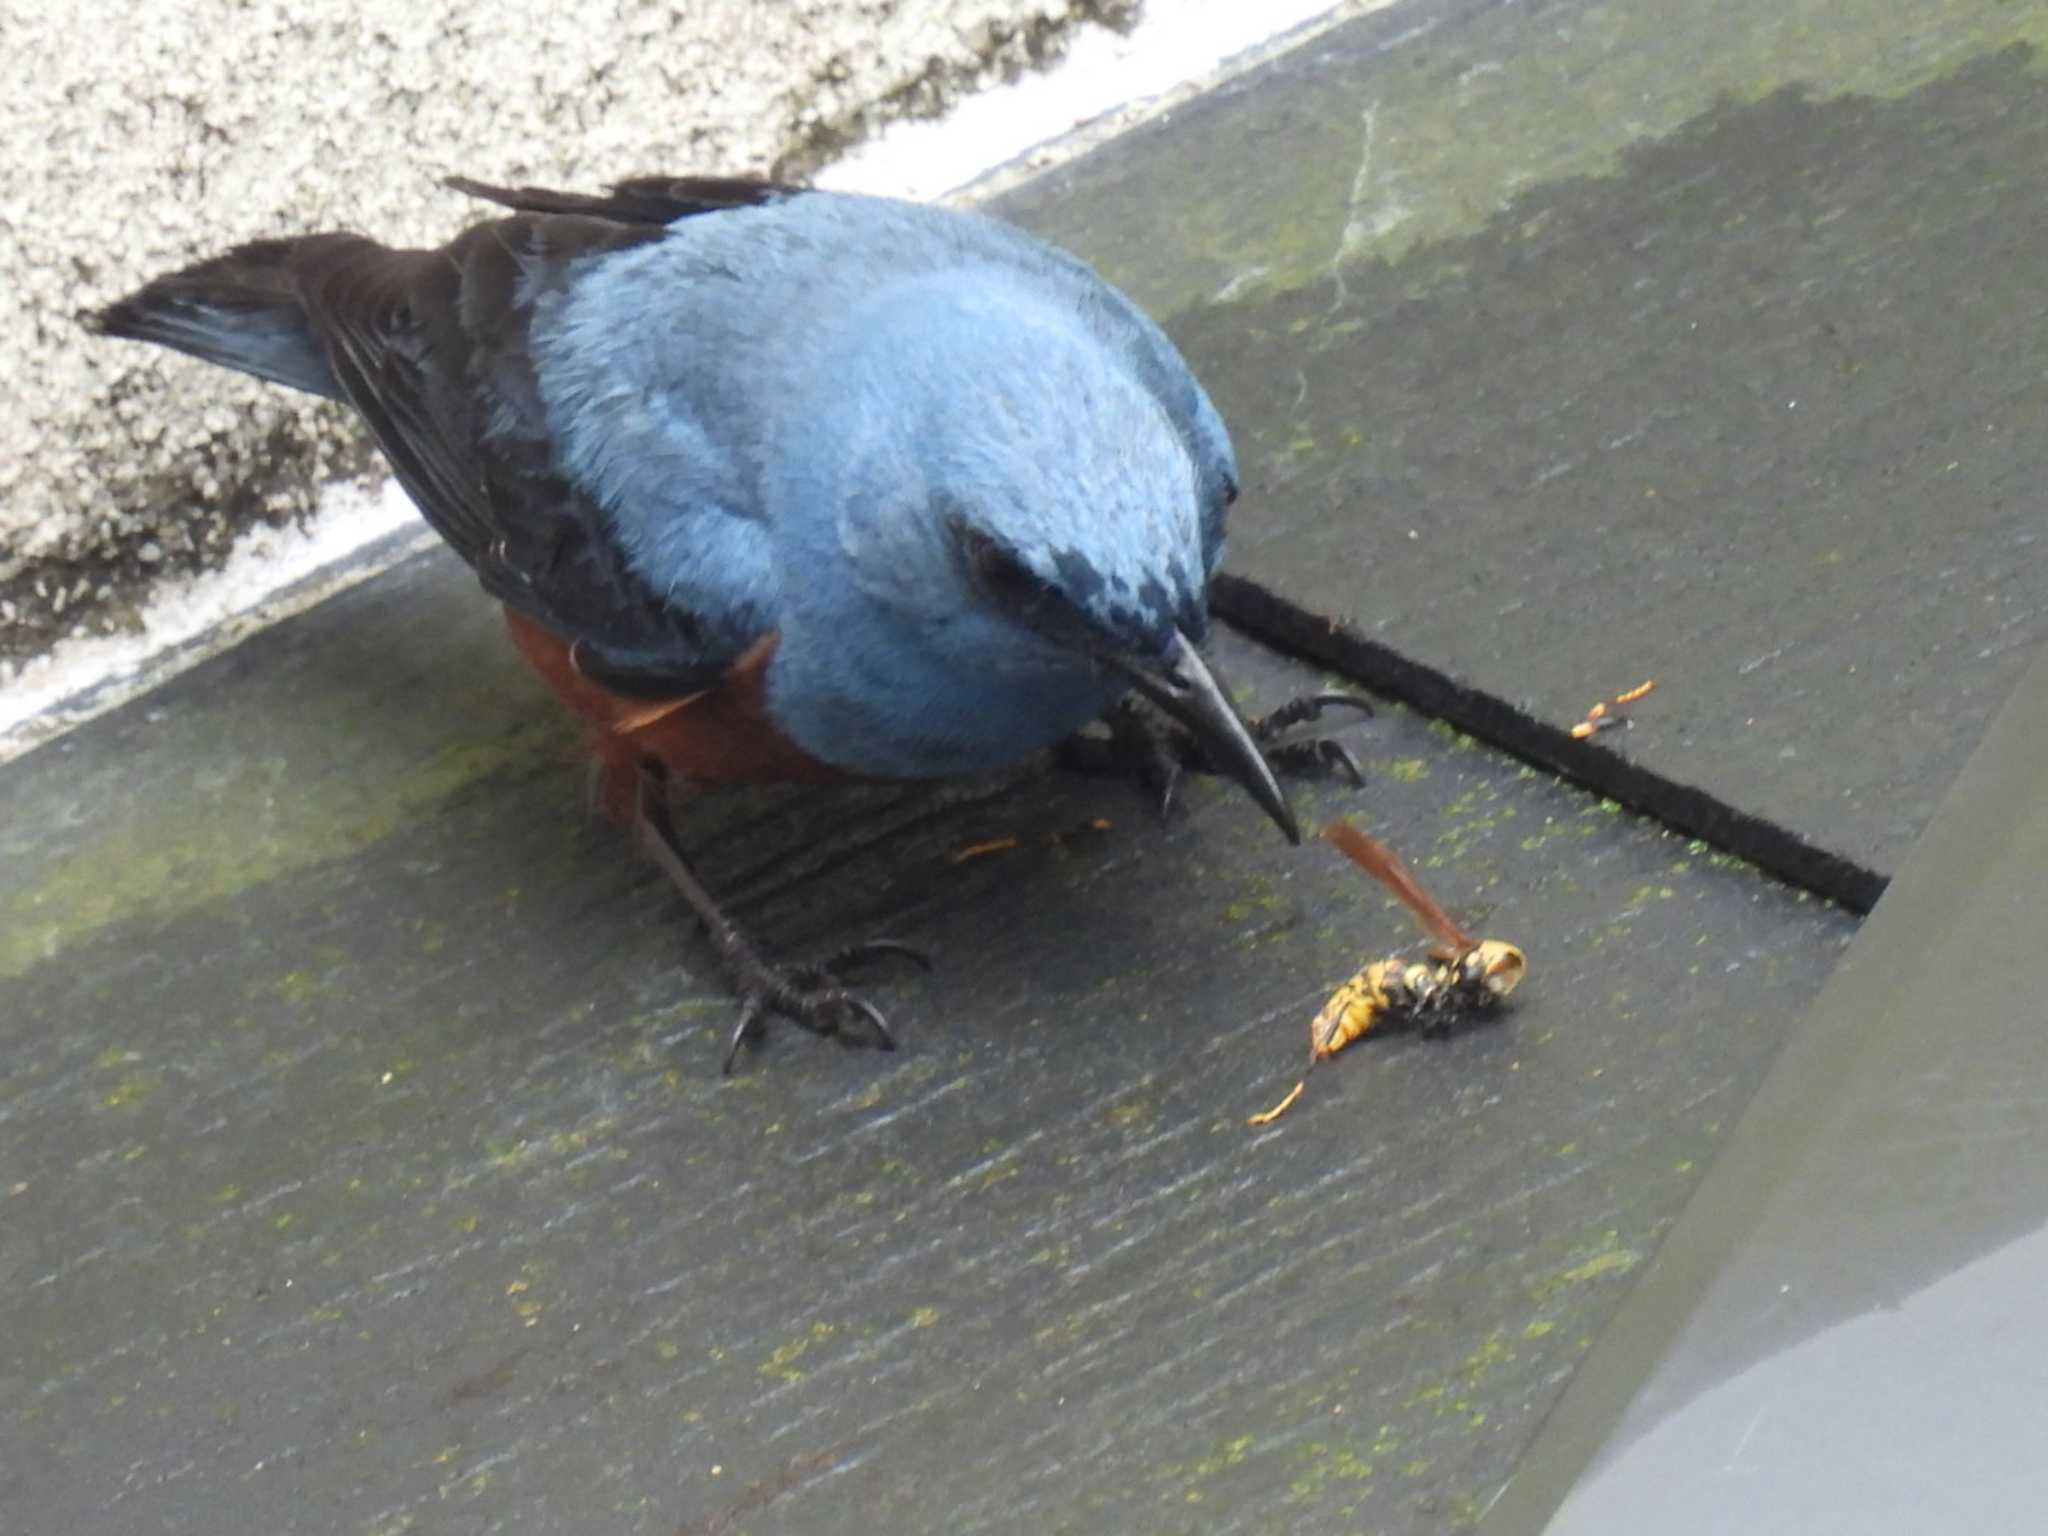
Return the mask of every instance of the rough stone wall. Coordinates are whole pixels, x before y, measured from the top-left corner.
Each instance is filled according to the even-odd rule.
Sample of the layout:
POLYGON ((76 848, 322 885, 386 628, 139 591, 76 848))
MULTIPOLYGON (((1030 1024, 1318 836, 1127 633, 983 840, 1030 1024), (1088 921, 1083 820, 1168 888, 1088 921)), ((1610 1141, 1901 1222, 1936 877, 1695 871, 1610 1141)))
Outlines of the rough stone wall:
POLYGON ((478 206, 436 186, 446 173, 580 187, 648 171, 803 173, 881 120, 939 111, 955 96, 1053 57, 1075 24, 1128 22, 1138 0, 630 0, 571 7, 544 0, 0 0, 0 381, 0 682, 65 633, 118 631, 154 585, 215 564, 243 528, 304 514, 321 481, 368 464, 366 441, 343 410, 146 347, 89 337, 74 317, 153 276, 246 239, 330 227, 353 227, 395 242, 440 241, 478 206))

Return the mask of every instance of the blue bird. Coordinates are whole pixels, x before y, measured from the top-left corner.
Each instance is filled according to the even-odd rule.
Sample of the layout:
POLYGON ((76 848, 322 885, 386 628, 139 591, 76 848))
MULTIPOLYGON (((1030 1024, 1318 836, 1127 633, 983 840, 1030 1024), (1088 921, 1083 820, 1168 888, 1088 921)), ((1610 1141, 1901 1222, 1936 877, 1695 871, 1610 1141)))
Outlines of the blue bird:
POLYGON ((511 210, 430 251, 393 249, 349 233, 256 242, 163 278, 87 319, 101 333, 150 341, 356 407, 422 513, 504 606, 516 644, 561 698, 595 726, 601 803, 640 837, 706 922, 744 1005, 725 1064, 772 1011, 828 1033, 857 1014, 888 1044, 883 1018, 825 968, 772 967, 724 916, 683 858, 661 782, 860 777, 919 779, 991 769, 1070 736, 1134 689, 1183 726, 1209 763, 1240 781, 1293 842, 1300 832, 1271 766, 1198 652, 1237 475, 1224 422, 1171 343, 1131 302, 1072 256, 976 213, 736 180, 647 178, 593 196, 449 182, 511 210))

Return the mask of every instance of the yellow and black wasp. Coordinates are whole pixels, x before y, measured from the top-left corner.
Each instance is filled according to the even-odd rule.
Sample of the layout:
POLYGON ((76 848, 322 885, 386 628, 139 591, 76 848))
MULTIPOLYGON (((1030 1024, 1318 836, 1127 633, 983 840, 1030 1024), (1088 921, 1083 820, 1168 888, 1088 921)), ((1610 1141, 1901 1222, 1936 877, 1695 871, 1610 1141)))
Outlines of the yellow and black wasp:
MULTIPOLYGON (((1414 915, 1433 943, 1424 962, 1394 956, 1371 962, 1336 990, 1310 1024, 1310 1069, 1375 1029, 1409 1027, 1430 1034, 1445 1032, 1460 1015, 1488 1010, 1514 990, 1527 971, 1526 957, 1516 945, 1498 939, 1473 939, 1462 931, 1391 848, 1342 819, 1323 828, 1322 837, 1387 886, 1414 915)), ((1248 1119, 1253 1127, 1269 1124, 1293 1105, 1305 1089, 1306 1075, 1277 1106, 1248 1119)))

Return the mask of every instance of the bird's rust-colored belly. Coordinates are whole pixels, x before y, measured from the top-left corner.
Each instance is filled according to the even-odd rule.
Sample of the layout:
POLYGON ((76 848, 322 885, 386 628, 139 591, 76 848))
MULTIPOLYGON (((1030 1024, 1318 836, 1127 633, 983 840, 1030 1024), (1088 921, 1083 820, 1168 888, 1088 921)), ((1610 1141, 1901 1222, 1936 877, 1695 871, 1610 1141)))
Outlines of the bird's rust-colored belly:
POLYGON ((652 761, 674 777, 701 783, 786 781, 823 782, 847 776, 801 751, 769 721, 766 708, 766 681, 777 638, 772 632, 754 644, 715 687, 669 700, 630 699, 609 691, 576 669, 570 642, 508 607, 504 613, 513 641, 527 662, 565 704, 593 726, 592 749, 597 761, 596 799, 606 814, 625 825, 634 821, 640 773, 652 761))

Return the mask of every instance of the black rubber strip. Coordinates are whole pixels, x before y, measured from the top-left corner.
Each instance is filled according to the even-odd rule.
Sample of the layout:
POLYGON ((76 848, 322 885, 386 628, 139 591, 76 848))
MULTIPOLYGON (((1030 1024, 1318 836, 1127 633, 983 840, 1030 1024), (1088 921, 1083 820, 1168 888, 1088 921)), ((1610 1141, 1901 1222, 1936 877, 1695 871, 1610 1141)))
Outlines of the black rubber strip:
POLYGON ((1508 703, 1357 633, 1343 622, 1308 611, 1246 578, 1219 572, 1210 589, 1212 611, 1238 629, 1272 647, 1334 669, 1372 691, 1397 700, 1535 766, 1539 766, 1724 852, 1752 863, 1778 879, 1821 896, 1859 914, 1868 913, 1886 889, 1887 875, 1813 844, 1780 825, 1744 811, 1692 785, 1677 782, 1609 750, 1595 738, 1583 740, 1508 703))

